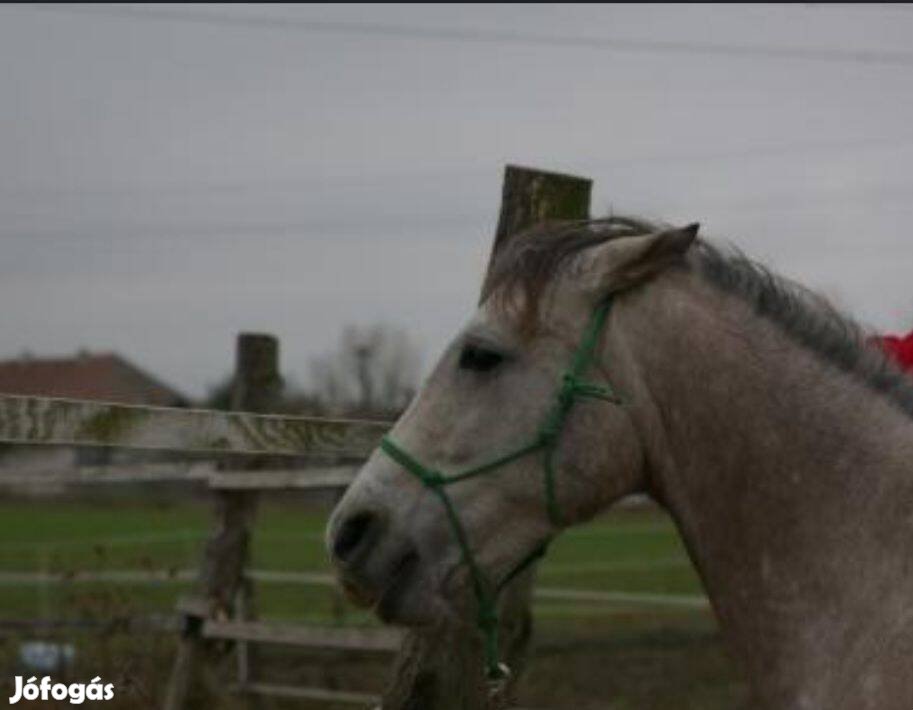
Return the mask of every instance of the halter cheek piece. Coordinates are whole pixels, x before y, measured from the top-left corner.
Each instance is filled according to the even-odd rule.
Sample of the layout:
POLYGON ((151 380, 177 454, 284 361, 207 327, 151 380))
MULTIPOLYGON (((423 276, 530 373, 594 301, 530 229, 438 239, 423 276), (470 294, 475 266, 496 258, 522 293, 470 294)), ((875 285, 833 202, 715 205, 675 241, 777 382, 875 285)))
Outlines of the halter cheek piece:
POLYGON ((543 456, 545 500, 549 519, 556 527, 565 523, 557 502, 555 488, 555 451, 569 412, 578 398, 597 398, 620 405, 621 401, 610 387, 582 381, 580 377, 593 361, 597 344, 612 302, 607 301, 595 310, 569 368, 563 376, 556 400, 532 442, 484 464, 447 476, 435 469, 425 466, 386 435, 379 446, 389 457, 421 481, 442 503, 465 564, 469 571, 478 605, 477 625, 484 637, 486 674, 490 681, 501 681, 509 675, 509 668, 499 660, 497 597, 504 586, 545 553, 548 541, 540 545, 518 563, 507 576, 496 585, 488 585, 469 544, 464 528, 445 487, 486 473, 539 450, 543 456))

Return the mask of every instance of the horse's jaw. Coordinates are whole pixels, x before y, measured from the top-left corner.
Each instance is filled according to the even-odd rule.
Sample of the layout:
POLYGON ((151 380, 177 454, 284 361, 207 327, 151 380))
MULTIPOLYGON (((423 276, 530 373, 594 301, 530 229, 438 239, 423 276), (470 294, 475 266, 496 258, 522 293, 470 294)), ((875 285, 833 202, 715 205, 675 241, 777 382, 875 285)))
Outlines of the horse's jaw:
POLYGON ((425 627, 438 625, 442 623, 457 623, 463 615, 460 610, 465 604, 458 603, 444 592, 440 579, 427 568, 415 554, 404 558, 384 584, 378 587, 370 587, 353 575, 342 572, 338 575, 338 584, 349 601, 362 608, 371 609, 384 624, 408 627, 425 627))

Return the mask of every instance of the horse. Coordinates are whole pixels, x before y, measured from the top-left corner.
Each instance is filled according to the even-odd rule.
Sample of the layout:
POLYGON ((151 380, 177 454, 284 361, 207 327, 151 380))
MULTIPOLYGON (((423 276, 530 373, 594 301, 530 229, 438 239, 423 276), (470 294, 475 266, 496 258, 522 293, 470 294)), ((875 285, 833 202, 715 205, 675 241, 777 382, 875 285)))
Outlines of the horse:
POLYGON ((492 678, 504 674, 497 655, 497 591, 564 529, 592 518, 629 493, 647 493, 671 514, 701 580, 726 644, 747 685, 749 707, 759 710, 909 710, 913 703, 913 384, 878 349, 866 344, 865 332, 822 297, 754 262, 736 249, 697 237, 697 225, 680 227, 619 216, 543 227, 509 245, 492 263, 478 310, 447 348, 410 405, 363 467, 331 516, 327 529, 327 548, 347 591, 389 624, 422 625, 478 618, 492 678))

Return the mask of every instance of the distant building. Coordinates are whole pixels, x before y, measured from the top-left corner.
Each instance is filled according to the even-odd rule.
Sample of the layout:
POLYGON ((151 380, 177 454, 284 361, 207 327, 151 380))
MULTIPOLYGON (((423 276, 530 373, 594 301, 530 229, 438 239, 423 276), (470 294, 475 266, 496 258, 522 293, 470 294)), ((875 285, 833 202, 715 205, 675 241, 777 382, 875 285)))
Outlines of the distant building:
MULTIPOLYGON (((0 361, 0 394, 91 400, 132 405, 186 407, 190 405, 190 399, 115 353, 93 353, 81 351, 70 357, 38 357, 27 354, 15 359, 0 361)), ((132 452, 116 452, 103 448, 81 448, 73 450, 53 449, 45 450, 40 446, 25 447, 4 447, 0 453, 5 467, 14 466, 19 471, 42 466, 50 469, 78 465, 99 465, 130 461, 136 456, 132 452)), ((35 476, 35 484, 41 487, 41 476, 35 476)), ((54 493, 57 489, 52 486, 49 490, 54 493)))
POLYGON ((190 400, 181 393, 114 353, 91 353, 83 351, 71 357, 44 358, 24 355, 16 359, 0 361, 0 393, 7 394, 83 399, 138 405, 180 407, 189 405, 190 400))

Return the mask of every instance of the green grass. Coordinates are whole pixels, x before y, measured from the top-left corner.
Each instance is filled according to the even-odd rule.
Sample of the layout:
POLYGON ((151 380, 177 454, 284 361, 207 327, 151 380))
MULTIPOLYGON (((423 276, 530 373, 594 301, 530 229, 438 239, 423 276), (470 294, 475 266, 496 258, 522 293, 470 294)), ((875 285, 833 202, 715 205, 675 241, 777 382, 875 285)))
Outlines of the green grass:
MULTIPOLYGON (((210 531, 211 513, 204 503, 150 507, 134 502, 93 506, 58 502, 36 504, 0 503, 0 571, 46 572, 62 574, 111 570, 146 570, 169 571, 196 568, 203 544, 210 531)), ((540 582, 544 586, 668 594, 700 594, 700 587, 670 522, 654 512, 623 512, 570 531, 556 541, 541 567, 540 582)), ((269 502, 259 509, 252 551, 252 567, 265 570, 330 572, 322 543, 325 515, 269 502)), ((78 593, 107 590, 128 596, 146 610, 168 611, 176 595, 187 590, 188 583, 169 581, 150 584, 126 583, 12 586, 0 587, 0 614, 64 615, 74 610, 68 600, 78 593)), ((263 616, 290 618, 315 618, 330 612, 333 596, 325 589, 273 583, 261 585, 260 605, 263 616)), ((538 604, 544 614, 566 615, 580 605, 545 601, 538 604)))
MULTIPOLYGON (((535 605, 538 647, 531 671, 524 682, 524 694, 541 707, 694 709, 708 710, 732 706, 742 691, 719 644, 713 619, 707 612, 630 603, 606 604, 540 600, 535 605)), ((207 503, 149 504, 137 500, 100 503, 44 502, 0 502, 0 572, 99 572, 107 570, 164 570, 195 569, 213 518, 207 503)), ((700 595, 702 590, 670 520, 654 510, 617 511, 581 528, 571 530, 556 541, 540 569, 540 586, 649 594, 700 595)), ((171 580, 149 584, 122 583, 0 584, 0 618, 104 618, 114 615, 172 611, 176 597, 190 588, 188 583, 171 580)), ((267 499, 259 508, 252 552, 252 567, 265 570, 329 572, 322 541, 325 515, 267 499)), ((328 623, 375 623, 366 613, 343 606, 330 588, 281 583, 257 585, 257 603, 262 617, 328 623)), ((80 642, 91 654, 98 642, 86 637, 80 642)))

